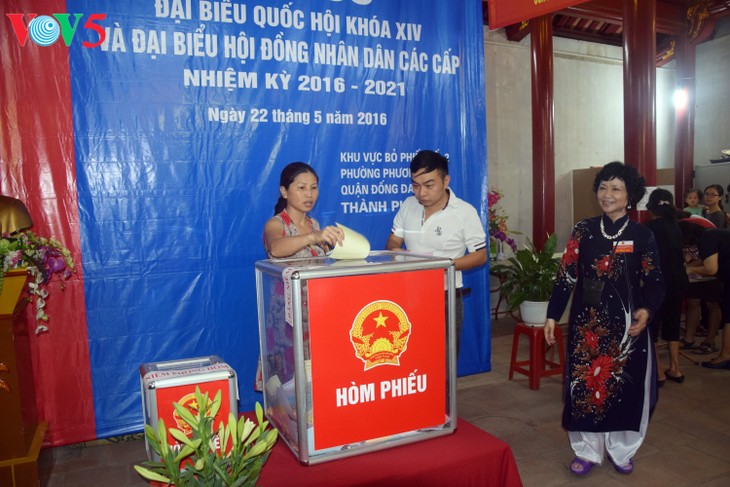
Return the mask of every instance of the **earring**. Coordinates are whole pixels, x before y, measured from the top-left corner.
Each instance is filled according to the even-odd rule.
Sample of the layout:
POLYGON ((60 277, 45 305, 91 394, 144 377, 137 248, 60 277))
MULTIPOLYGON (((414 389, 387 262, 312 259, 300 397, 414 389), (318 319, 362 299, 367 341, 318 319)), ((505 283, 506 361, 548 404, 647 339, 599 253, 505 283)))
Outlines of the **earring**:
POLYGON ((631 210, 632 207, 630 203, 627 208, 627 209, 631 210))

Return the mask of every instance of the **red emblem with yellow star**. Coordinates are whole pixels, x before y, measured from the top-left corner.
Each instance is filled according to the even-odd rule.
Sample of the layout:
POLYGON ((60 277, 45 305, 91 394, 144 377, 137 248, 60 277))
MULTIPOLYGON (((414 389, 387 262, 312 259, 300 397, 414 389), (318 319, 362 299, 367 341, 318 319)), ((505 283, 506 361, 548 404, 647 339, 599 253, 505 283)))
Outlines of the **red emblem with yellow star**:
POLYGON ((405 312, 400 306, 393 302, 385 300, 380 300, 368 303, 356 316, 350 331, 350 339, 356 354, 364 363, 365 370, 381 365, 400 365, 399 358, 406 349, 411 330, 411 325, 405 312))

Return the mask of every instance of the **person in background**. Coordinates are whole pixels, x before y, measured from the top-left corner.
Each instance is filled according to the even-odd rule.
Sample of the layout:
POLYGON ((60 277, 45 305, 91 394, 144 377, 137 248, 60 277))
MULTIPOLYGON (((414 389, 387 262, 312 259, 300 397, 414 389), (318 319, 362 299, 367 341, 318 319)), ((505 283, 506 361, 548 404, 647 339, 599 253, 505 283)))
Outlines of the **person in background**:
POLYGON ((683 246, 683 236, 677 222, 679 216, 685 214, 674 207, 672 193, 665 189, 657 188, 650 195, 646 206, 653 218, 645 224, 653 232, 659 253, 660 267, 665 281, 673 284, 666 288, 665 298, 652 323, 653 340, 656 345, 660 331, 663 339, 668 343, 669 359, 669 368, 665 370, 657 354, 657 367, 660 386, 667 380, 682 384, 686 377, 681 373, 679 362, 681 306, 689 282, 684 263, 683 246))
POLYGON ((607 454, 616 471, 623 474, 630 474, 634 468, 633 458, 643 442, 657 395, 657 377, 655 355, 647 325, 659 309, 664 298, 665 284, 659 265, 658 251, 653 233, 645 226, 630 220, 627 210, 635 206, 645 194, 645 181, 634 168, 618 162, 610 162, 596 174, 593 186, 602 214, 576 224, 561 260, 548 310, 544 333, 547 344, 554 345, 556 324, 573 294, 569 321, 565 376, 563 423, 575 456, 569 467, 574 475, 587 475, 596 464, 601 464, 607 454))
MULTIPOLYGON (((722 282, 715 277, 696 274, 689 274, 690 282, 685 295, 686 300, 685 329, 684 337, 680 341, 680 350, 686 350, 696 354, 704 355, 711 354, 717 351, 714 341, 722 320, 720 304, 723 292, 722 282), (706 336, 700 345, 695 344, 695 336, 706 336), (704 333, 700 333, 700 326, 703 322, 707 325, 704 333)), ((684 237, 683 252, 686 266, 699 266, 702 262, 699 256, 696 237, 688 238, 686 234, 695 227, 703 229, 716 229, 715 225, 704 217, 692 216, 688 218, 680 219, 679 225, 684 237)))
POLYGON ((682 229, 686 244, 690 245, 696 243, 701 261, 700 265, 687 265, 687 274, 696 274, 708 276, 716 276, 722 281, 723 289, 721 304, 722 308, 722 320, 725 330, 722 334, 722 345, 720 349, 720 354, 710 361, 701 363, 705 368, 730 370, 730 339, 727 332, 730 321, 730 231, 718 229, 707 229, 686 220, 680 222, 680 228, 682 229))
POLYGON ((724 191, 721 185, 717 184, 713 184, 706 187, 704 191, 704 196, 705 208, 702 213, 702 216, 709 220, 719 229, 727 228, 726 217, 721 201, 724 191))
POLYGON ((404 201, 395 217, 386 245, 386 250, 399 250, 405 245, 406 250, 430 254, 435 256, 453 258, 456 270, 456 351, 458 356, 463 319, 462 280, 462 271, 482 266, 487 262, 486 234, 476 209, 470 204, 458 197, 449 186, 450 179, 448 167, 449 160, 440 154, 430 150, 420 150, 410 163, 411 180, 414 195, 404 201))
POLYGON ((684 202, 688 205, 683 210, 691 214, 701 216, 704 208, 702 204, 702 191, 696 188, 692 188, 686 191, 684 202))
POLYGON ((344 233, 339 227, 329 225, 321 230, 318 221, 308 215, 317 202, 319 190, 318 176, 312 167, 303 162, 294 162, 287 165, 280 174, 280 195, 274 210, 274 216, 266 222, 263 234, 264 247, 269 258, 324 256, 336 243, 342 244, 344 233))

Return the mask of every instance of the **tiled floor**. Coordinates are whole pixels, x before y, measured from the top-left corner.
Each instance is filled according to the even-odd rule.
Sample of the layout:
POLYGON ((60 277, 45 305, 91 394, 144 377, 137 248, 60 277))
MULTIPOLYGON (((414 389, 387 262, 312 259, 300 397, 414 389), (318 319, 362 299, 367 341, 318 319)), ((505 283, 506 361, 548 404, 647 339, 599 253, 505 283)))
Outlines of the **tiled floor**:
MULTIPOLYGON (((577 478, 567 470, 572 457, 565 433, 560 425, 561 409, 561 384, 557 376, 543 379, 538 390, 529 390, 526 376, 517 374, 511 382, 507 378, 514 322, 510 317, 492 322, 493 346, 491 372, 460 378, 458 382, 458 415, 507 442, 512 447, 524 486, 557 486, 582 483, 587 486, 618 486, 623 485, 689 487, 700 486, 730 486, 730 371, 718 371, 701 368, 682 358, 681 364, 687 378, 684 384, 667 383, 660 391, 660 399, 650 424, 646 441, 635 458, 636 468, 631 476, 617 474, 609 463, 596 467, 586 478, 577 478)), ((41 485, 56 487, 117 486, 148 486, 131 467, 146 459, 143 439, 135 439, 113 444, 77 447, 70 446, 44 450, 40 459, 41 485)))

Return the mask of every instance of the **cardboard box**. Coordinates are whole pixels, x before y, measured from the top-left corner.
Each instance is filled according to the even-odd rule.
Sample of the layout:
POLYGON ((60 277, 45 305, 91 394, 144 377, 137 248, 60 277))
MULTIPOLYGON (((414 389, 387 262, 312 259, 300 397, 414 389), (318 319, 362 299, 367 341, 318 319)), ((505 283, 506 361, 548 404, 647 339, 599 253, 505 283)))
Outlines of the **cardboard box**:
MULTIPOLYGON (((156 429, 161 418, 167 428, 175 427, 191 435, 188 425, 182 421, 172 405, 174 401, 189 408, 194 405, 196 385, 204 395, 207 391, 210 402, 221 389, 222 404, 213 425, 216 430, 221 421, 227 421, 230 412, 238 415, 238 402, 239 398, 235 371, 216 355, 204 357, 146 364, 140 366, 140 380, 142 392, 144 422, 156 429)), ((146 450, 151 461, 159 461, 159 456, 153 451, 145 438, 146 450)), ((169 445, 181 445, 168 434, 169 445)))

